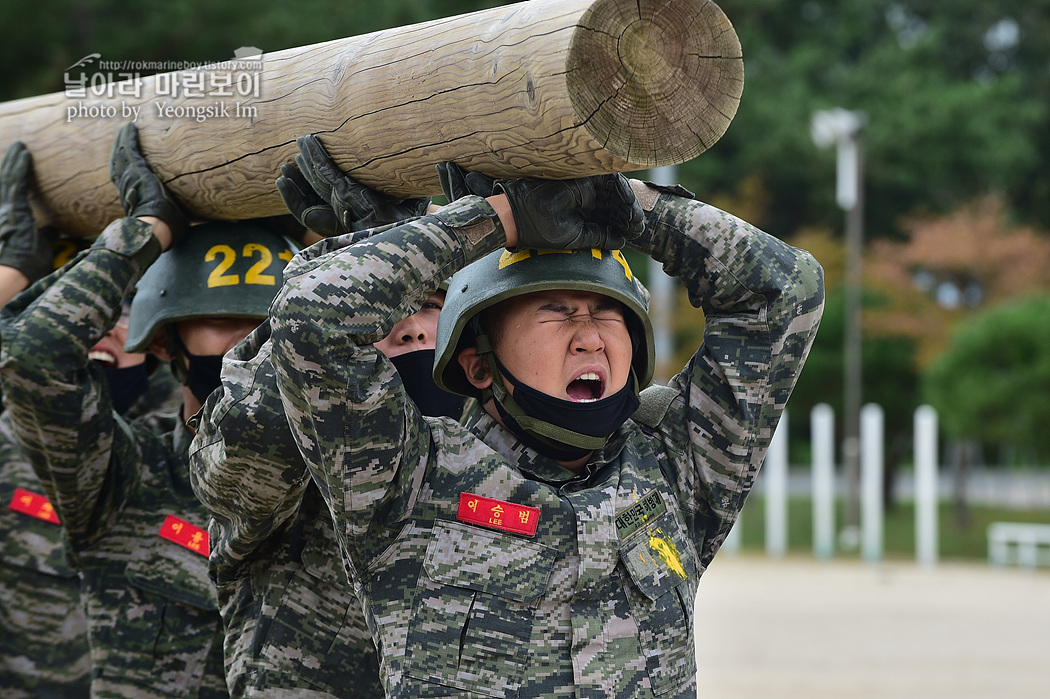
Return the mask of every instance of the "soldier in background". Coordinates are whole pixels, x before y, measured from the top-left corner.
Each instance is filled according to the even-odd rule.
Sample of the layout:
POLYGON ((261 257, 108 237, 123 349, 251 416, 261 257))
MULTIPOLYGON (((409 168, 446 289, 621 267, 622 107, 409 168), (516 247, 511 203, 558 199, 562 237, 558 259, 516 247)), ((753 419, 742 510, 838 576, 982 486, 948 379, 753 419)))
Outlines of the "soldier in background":
MULTIPOLYGON (((0 686, 5 697, 85 697, 89 696, 90 662, 86 618, 80 599, 80 579, 66 560, 61 524, 31 467, 18 449, 7 413, 0 415, 0 503, 8 503, 0 513, 0 629, 0 686)), ((65 265, 90 245, 90 240, 80 237, 62 238, 54 228, 36 226, 28 201, 30 154, 19 144, 11 146, 0 168, 0 307, 42 276, 65 265)), ((169 371, 148 371, 145 354, 124 352, 130 300, 125 300, 121 321, 94 346, 88 356, 104 371, 116 410, 129 420, 159 418, 178 408, 177 384, 169 371)))
MULTIPOLYGON (((7 412, 0 416, 0 530, 0 695, 17 699, 47 696, 74 698, 88 696, 90 664, 85 615, 80 600, 80 581, 64 555, 61 525, 30 466, 14 441, 7 412)), ((7 149, 0 170, 0 307, 30 285, 54 270, 59 233, 55 228, 37 226, 29 206, 30 155, 18 143, 7 149)))
POLYGON ((214 589, 207 575, 207 514, 189 488, 188 447, 193 434, 184 424, 217 385, 221 356, 254 329, 277 288, 283 266, 291 253, 282 237, 252 224, 204 224, 193 228, 140 154, 134 125, 128 124, 117 134, 109 169, 128 217, 111 223, 75 263, 30 289, 4 310, 0 327, 0 380, 19 445, 35 470, 69 537, 70 562, 83 578, 92 656, 92 696, 100 698, 228 697, 222 665, 222 636, 214 589), (104 376, 88 357, 89 350, 120 320, 122 299, 138 281, 125 350, 150 353, 170 363, 181 384, 182 409, 163 426, 126 421, 116 413, 104 376))
MULTIPOLYGON (((194 421, 198 432, 190 449, 192 482, 196 493, 213 514, 210 561, 226 632, 227 680, 233 697, 274 696, 359 698, 383 696, 376 651, 358 599, 342 563, 332 522, 319 490, 307 476, 306 467, 288 427, 270 362, 269 324, 263 324, 223 359, 223 390, 214 392, 194 421)), ((300 253, 304 259, 315 259, 364 239, 374 232, 364 229, 422 215, 427 209, 428 200, 391 200, 342 175, 316 137, 299 138, 298 167, 286 164, 277 185, 290 211, 304 225, 327 238, 300 253)), ((400 321, 376 347, 391 359, 403 384, 424 415, 459 418, 464 399, 437 389, 432 376, 437 319, 446 293, 439 289, 426 300, 418 312, 400 321)))
POLYGON ((696 665, 692 611, 697 585, 743 506, 816 331, 823 303, 822 272, 812 257, 675 188, 662 188, 616 176, 565 181, 509 180, 462 197, 440 210, 317 260, 293 260, 271 309, 272 363, 292 433, 332 514, 343 560, 360 592, 381 658, 386 696, 696 697, 696 665), (453 272, 439 324, 435 381, 480 403, 463 425, 421 418, 374 343, 423 302, 453 272), (652 332, 643 295, 618 248, 626 244, 662 263, 706 313, 705 342, 668 386, 646 388, 654 368, 652 332))

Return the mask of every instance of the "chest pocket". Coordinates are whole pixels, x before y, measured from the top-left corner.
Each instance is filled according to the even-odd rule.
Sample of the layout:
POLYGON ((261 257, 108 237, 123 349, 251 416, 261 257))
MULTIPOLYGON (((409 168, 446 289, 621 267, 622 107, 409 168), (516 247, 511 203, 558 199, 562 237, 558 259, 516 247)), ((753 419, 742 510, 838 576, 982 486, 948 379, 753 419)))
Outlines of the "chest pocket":
POLYGON ((698 564, 694 550, 683 535, 672 511, 668 511, 630 536, 622 545, 620 556, 630 578, 625 586, 632 613, 638 623, 640 643, 654 692, 658 695, 676 688, 695 677, 696 666, 693 636, 693 603, 698 582, 698 564))
POLYGON ((207 611, 218 611, 216 591, 208 576, 208 558, 178 545, 156 537, 153 541, 130 560, 125 571, 129 583, 136 588, 156 594, 166 599, 207 611))
POLYGON ((453 522, 437 522, 427 550, 419 582, 418 599, 407 639, 406 674, 417 679, 493 697, 516 697, 525 666, 535 611, 545 591, 555 558, 554 549, 518 537, 453 522))
MULTIPOLYGON (((215 647, 220 621, 215 590, 208 578, 208 558, 159 537, 154 537, 133 554, 125 568, 125 576, 132 593, 128 604, 121 605, 122 619, 107 631, 113 636, 105 642, 120 650, 119 657, 110 654, 111 672, 117 673, 129 683, 151 686, 166 672, 186 677, 186 692, 197 692, 210 653, 222 651, 215 647)), ((170 696, 185 696, 180 690, 170 696)))

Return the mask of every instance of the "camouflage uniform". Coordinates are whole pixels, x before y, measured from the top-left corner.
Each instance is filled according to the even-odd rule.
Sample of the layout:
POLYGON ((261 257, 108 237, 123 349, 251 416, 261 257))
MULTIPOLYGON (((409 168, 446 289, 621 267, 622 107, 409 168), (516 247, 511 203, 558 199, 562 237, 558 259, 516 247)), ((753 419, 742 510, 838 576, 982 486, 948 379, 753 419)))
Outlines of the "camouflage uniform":
MULTIPOLYGON (((358 599, 342 565, 332 520, 316 486, 310 479, 287 422, 270 361, 269 325, 263 324, 223 359, 223 391, 215 391, 192 422, 198 432, 191 446, 191 482, 199 498, 212 512, 210 562, 226 633, 227 680, 232 696, 359 697, 383 696, 376 651, 358 599)), ((352 244, 361 233, 326 239, 300 254, 306 258, 352 244)))
POLYGON ((3 312, 0 382, 20 446, 35 470, 68 535, 70 564, 82 574, 92 658, 93 697, 228 697, 222 670, 221 625, 204 555, 158 535, 177 518, 192 526, 206 526, 209 517, 190 489, 187 463, 190 436, 177 415, 170 416, 160 433, 156 420, 129 423, 112 411, 105 378, 87 358, 88 351, 120 317, 122 297, 161 252, 150 226, 136 219, 121 219, 110 225, 76 263, 47 278, 7 305, 3 312))
MULTIPOLYGON (((0 689, 5 698, 19 699, 43 695, 58 697, 88 697, 90 663, 85 612, 80 602, 80 579, 68 563, 64 552, 62 528, 44 495, 39 480, 17 446, 9 417, 4 411, 0 416, 0 509, 0 630, 0 689)), ((53 269, 59 268, 87 243, 81 239, 62 239, 53 246, 53 269)))
POLYGON ((661 408, 625 424, 578 474, 525 447, 480 409, 462 427, 451 421, 424 419, 407 399, 391 365, 372 347, 395 323, 416 310, 441 279, 506 243, 497 216, 484 200, 470 195, 431 215, 315 261, 293 260, 271 311, 272 359, 288 417, 313 477, 334 514, 339 544, 363 599, 382 659, 383 678, 388 697, 482 696, 679 697, 696 696, 693 603, 700 576, 724 540, 751 489, 775 428, 815 334, 823 303, 822 274, 812 257, 713 207, 633 182, 646 214, 646 232, 631 245, 663 263, 706 314, 705 342, 665 390, 661 408), (461 522, 462 494, 487 497, 514 511, 537 507, 536 532, 530 537, 461 522))
MULTIPOLYGON (((0 624, 4 631, 0 638, 0 688, 5 698, 46 696, 61 697, 88 697, 91 661, 89 654, 86 618, 80 599, 80 581, 76 571, 69 566, 63 547, 62 527, 56 522, 5 506, 0 515, 0 624)), ((9 416, 0 414, 0 503, 11 503, 16 487, 43 499, 40 481, 18 448, 9 416)), ((143 420, 155 420, 176 410, 181 400, 174 377, 166 369, 153 373, 147 391, 126 414, 129 420, 140 414, 143 420)), ((42 501, 33 499, 32 506, 44 505, 42 501)))
POLYGON ((223 372, 224 392, 215 392, 195 419, 198 431, 191 450, 191 479, 197 494, 212 512, 210 561, 226 633, 227 681, 232 696, 285 696, 277 690, 289 690, 287 696, 382 697, 377 656, 358 600, 342 565, 330 515, 316 487, 312 484, 287 424, 269 360, 269 343, 261 344, 269 328, 264 325, 225 357, 223 372))
POLYGON ((9 508, 17 487, 43 498, 40 482, 16 446, 8 417, 5 412, 0 418, 0 527, 0 636, 0 695, 11 698, 34 697, 42 693, 58 697, 88 697, 90 661, 88 653, 86 618, 80 602, 80 580, 67 562, 63 551, 62 528, 58 523, 9 508))

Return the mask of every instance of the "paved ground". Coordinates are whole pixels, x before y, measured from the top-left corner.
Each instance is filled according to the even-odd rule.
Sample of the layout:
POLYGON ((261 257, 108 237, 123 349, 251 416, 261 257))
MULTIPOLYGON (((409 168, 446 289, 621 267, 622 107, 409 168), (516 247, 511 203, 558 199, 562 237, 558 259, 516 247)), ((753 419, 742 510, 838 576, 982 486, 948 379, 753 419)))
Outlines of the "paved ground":
POLYGON ((872 565, 856 562, 819 563, 802 557, 772 561, 764 557, 719 555, 701 580, 696 612, 700 699, 1050 699, 1050 571, 996 570, 984 565, 943 564, 927 570, 909 562, 872 565))

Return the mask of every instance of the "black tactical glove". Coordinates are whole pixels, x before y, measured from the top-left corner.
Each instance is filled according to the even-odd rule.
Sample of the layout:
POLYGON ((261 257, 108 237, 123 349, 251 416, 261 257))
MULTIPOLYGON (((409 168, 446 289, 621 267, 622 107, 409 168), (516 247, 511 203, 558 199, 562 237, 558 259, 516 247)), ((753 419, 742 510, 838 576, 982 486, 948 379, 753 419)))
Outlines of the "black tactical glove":
POLYGON ((29 202, 29 183, 32 161, 31 155, 22 142, 15 142, 8 149, 0 166, 0 264, 20 270, 32 283, 53 271, 53 247, 59 236, 59 231, 52 227, 37 227, 29 202))
POLYGON ((117 187, 124 212, 128 217, 154 216, 165 222, 171 228, 173 245, 184 238, 189 229, 189 218, 154 173, 140 150, 135 123, 127 123, 117 132, 110 158, 110 178, 117 187))
POLYGON ((276 186, 287 208, 293 217, 306 228, 324 237, 330 237, 349 232, 341 227, 332 206, 315 193, 297 167, 292 162, 281 166, 281 175, 276 181, 276 186))
POLYGON ((392 199, 358 182, 341 171, 316 136, 310 135, 296 139, 300 152, 294 159, 303 180, 297 179, 287 166, 282 167, 283 184, 278 179, 278 187, 291 213, 306 226, 321 235, 327 236, 369 229, 423 215, 429 205, 429 198, 392 199), (326 206, 331 210, 331 215, 317 208, 326 206), (306 189, 312 189, 317 198, 310 197, 306 189), (303 181, 309 185, 304 188, 303 181))
POLYGON ((604 175, 566 180, 521 179, 496 181, 495 193, 506 193, 518 231, 518 248, 559 249, 579 249, 586 248, 619 249, 640 235, 644 229, 644 214, 627 180, 621 175, 604 175))
POLYGON ((475 195, 483 197, 488 197, 492 195, 495 183, 494 179, 480 173, 467 171, 451 161, 439 162, 436 167, 443 192, 450 203, 468 195, 475 195))

